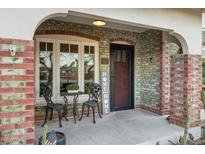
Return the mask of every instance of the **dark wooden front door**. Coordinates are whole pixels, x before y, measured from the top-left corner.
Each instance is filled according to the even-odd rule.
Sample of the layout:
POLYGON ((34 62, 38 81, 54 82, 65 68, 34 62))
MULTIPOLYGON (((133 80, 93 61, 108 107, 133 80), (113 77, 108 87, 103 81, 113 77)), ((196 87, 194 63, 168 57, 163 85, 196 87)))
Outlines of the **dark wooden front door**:
POLYGON ((110 102, 111 106, 111 111, 130 109, 134 107, 133 102, 133 56, 134 48, 133 46, 116 44, 110 44, 110 76, 111 82, 110 86, 111 98, 110 102))

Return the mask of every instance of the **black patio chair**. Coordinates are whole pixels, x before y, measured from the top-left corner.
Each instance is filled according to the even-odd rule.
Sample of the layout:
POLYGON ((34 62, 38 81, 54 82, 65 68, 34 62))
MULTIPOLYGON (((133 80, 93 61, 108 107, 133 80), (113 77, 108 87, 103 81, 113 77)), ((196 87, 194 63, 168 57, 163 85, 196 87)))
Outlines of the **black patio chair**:
POLYGON ((64 105, 59 103, 53 103, 52 98, 51 100, 52 92, 50 88, 46 86, 46 87, 43 88, 43 93, 42 91, 43 96, 45 99, 47 104, 46 106, 46 110, 45 119, 43 124, 42 127, 45 125, 47 121, 49 109, 51 112, 50 120, 52 120, 53 114, 53 110, 56 110, 58 114, 59 122, 59 126, 62 127, 61 118, 64 105))
POLYGON ((86 106, 88 108, 87 117, 89 116, 89 112, 90 108, 92 108, 93 114, 93 123, 96 123, 95 118, 95 110, 97 106, 98 110, 98 113, 100 118, 102 118, 101 114, 100 105, 102 108, 102 89, 100 85, 96 83, 89 83, 88 86, 88 90, 87 88, 89 96, 89 97, 88 101, 87 101, 82 104, 82 113, 80 118, 79 121, 82 120, 84 114, 84 110, 86 106))

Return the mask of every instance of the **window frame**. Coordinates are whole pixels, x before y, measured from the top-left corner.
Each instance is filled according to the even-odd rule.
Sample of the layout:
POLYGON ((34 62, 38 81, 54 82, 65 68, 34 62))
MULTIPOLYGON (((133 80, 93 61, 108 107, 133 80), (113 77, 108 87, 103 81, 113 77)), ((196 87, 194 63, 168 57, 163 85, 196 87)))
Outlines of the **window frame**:
MULTIPOLYGON (((69 44, 74 44, 78 45, 78 81, 79 89, 81 92, 81 86, 79 80, 80 82, 80 74, 81 76, 80 72, 81 74, 80 70, 81 72, 80 67, 81 67, 79 61, 80 63, 80 58, 81 60, 80 56, 81 56, 80 50, 81 46, 80 48, 80 43, 75 41, 59 40, 57 40, 57 49, 56 53, 57 51, 56 66, 57 68, 56 69, 57 77, 56 75, 57 80, 56 78, 57 93, 57 97, 59 100, 62 96, 60 94, 60 44, 62 43, 67 44, 71 45, 69 44)), ((77 92, 75 91, 70 91, 73 92, 77 92)), ((70 51, 70 46, 69 49, 70 51)))
MULTIPOLYGON (((52 36, 54 35, 45 35, 41 36, 35 36, 35 40, 36 52, 35 57, 36 67, 36 71, 35 69, 36 76, 35 80, 36 84, 35 83, 36 88, 35 93, 36 91, 36 104, 45 104, 45 100, 41 97, 39 96, 40 88, 40 81, 39 56, 40 49, 39 48, 40 42, 44 42, 53 43, 53 94, 52 98, 53 100, 58 102, 62 102, 62 100, 63 96, 60 96, 60 47, 60 43, 75 44, 79 45, 78 46, 78 63, 79 61, 78 68, 78 79, 79 91, 84 91, 84 46, 88 45, 89 46, 94 46, 95 48, 94 53, 95 57, 94 80, 95 82, 99 83, 99 42, 94 40, 89 39, 82 37, 67 35, 66 36, 58 35, 52 36)), ((85 94, 81 96, 86 98, 89 97, 85 94)))
MULTIPOLYGON (((84 46, 93 46, 95 47, 94 54, 94 59, 95 57, 94 62, 94 81, 98 83, 99 83, 99 50, 96 45, 97 44, 89 43, 82 43, 82 49, 83 47, 82 52, 83 52, 82 55, 83 60, 80 61, 83 62, 82 66, 83 66, 82 70, 83 76, 84 77, 84 46)), ((82 92, 83 90, 84 92, 84 78, 83 79, 83 84, 82 82, 83 86, 82 92)))

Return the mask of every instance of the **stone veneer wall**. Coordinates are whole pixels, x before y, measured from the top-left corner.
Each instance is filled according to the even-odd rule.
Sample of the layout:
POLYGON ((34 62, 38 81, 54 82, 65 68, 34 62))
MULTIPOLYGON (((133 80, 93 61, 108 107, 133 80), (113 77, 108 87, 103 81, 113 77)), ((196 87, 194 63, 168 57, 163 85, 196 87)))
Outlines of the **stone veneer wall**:
POLYGON ((171 94, 171 99, 170 118, 170 122, 173 123, 183 126, 185 126, 185 125, 187 118, 187 108, 186 104, 188 103, 190 107, 189 106, 190 118, 190 124, 191 126, 195 126, 201 123, 201 119, 202 120, 200 115, 202 106, 200 94, 201 90, 202 72, 202 70, 201 55, 181 55, 177 54, 179 55, 174 55, 172 59, 171 60, 171 90, 170 88, 171 94))
POLYGON ((139 52, 136 52, 135 70, 136 88, 136 93, 138 100, 135 100, 139 103, 140 101, 140 106, 141 108, 149 110, 156 113, 161 114, 161 69, 162 39, 162 31, 157 31, 149 30, 144 32, 139 35, 139 52))
POLYGON ((34 144, 34 48, 33 41, 26 41, 22 40, 8 39, 0 38, 0 144, 34 144), (12 57, 9 50, 11 47, 16 48, 16 55, 12 57))

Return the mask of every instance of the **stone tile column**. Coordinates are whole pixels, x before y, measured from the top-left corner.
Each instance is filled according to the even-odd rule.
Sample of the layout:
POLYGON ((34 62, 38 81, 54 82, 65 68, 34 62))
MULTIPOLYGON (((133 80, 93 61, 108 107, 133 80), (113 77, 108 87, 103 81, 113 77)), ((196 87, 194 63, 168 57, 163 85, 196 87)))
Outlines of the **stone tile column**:
POLYGON ((202 111, 202 104, 200 100, 201 85, 202 77, 202 64, 201 55, 181 55, 177 54, 179 55, 174 55, 171 60, 171 85, 170 89, 171 95, 171 99, 170 104, 171 102, 170 111, 170 122, 178 125, 184 127, 186 123, 187 115, 186 103, 190 104, 189 105, 190 121, 190 127, 196 126, 200 124, 202 119, 200 115, 202 111))
POLYGON ((100 81, 102 88, 102 102, 103 110, 103 114, 107 114, 110 113, 110 109, 109 88, 110 79, 109 81, 109 43, 106 39, 102 39, 100 42, 100 62, 99 60, 100 64, 100 81))
POLYGON ((0 38, 0 140, 1 144, 34 144, 35 140, 34 139, 34 121, 35 123, 34 116, 34 46, 33 41, 29 41, 13 39, 8 39, 0 38), (16 53, 15 56, 11 56, 9 49, 16 49, 16 53))

